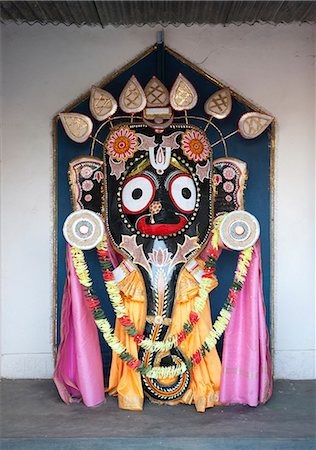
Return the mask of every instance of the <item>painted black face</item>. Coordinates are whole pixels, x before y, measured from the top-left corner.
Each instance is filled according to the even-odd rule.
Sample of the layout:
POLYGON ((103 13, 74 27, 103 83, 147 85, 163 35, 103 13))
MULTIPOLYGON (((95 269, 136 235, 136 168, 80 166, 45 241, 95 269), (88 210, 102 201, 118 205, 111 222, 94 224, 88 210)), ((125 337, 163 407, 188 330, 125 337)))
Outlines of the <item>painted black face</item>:
POLYGON ((192 217, 192 213, 197 210, 198 204, 198 196, 199 188, 191 174, 186 170, 180 170, 171 165, 162 175, 158 176, 153 168, 149 166, 145 170, 138 174, 133 176, 127 176, 122 189, 121 198, 121 202, 123 210, 130 224, 138 231, 143 234, 153 236, 162 236, 175 235, 187 227, 192 217))
MULTIPOLYGON (((133 157, 124 162, 124 170, 119 177, 113 176, 113 162, 105 152, 105 182, 107 221, 107 229, 115 245, 119 248, 123 235, 136 235, 138 245, 143 244, 145 250, 152 251, 149 242, 157 239, 165 241, 170 251, 177 248, 177 244, 183 244, 185 235, 189 237, 196 237, 200 245, 205 242, 209 234, 212 221, 211 169, 212 165, 211 156, 206 160, 197 162, 187 157, 181 147, 182 131, 174 138, 175 144, 171 149, 168 165, 162 171, 153 166, 150 151, 142 148, 134 153, 133 157)), ((148 134, 148 139, 156 139, 156 152, 164 152, 163 142, 175 134, 174 128, 159 136, 153 136, 153 131, 145 129, 148 134)))

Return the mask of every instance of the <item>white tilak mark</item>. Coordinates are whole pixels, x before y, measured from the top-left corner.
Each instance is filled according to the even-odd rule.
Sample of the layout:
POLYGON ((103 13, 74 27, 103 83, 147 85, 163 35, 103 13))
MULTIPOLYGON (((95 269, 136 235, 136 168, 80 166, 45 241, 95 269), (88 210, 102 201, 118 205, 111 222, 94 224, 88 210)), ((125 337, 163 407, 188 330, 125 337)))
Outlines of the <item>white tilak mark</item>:
POLYGON ((156 171, 157 173, 161 175, 168 167, 170 163, 171 155, 171 148, 167 146, 164 150, 162 146, 160 146, 156 154, 155 153, 155 148, 153 147, 149 147, 149 150, 150 162, 152 166, 156 171))

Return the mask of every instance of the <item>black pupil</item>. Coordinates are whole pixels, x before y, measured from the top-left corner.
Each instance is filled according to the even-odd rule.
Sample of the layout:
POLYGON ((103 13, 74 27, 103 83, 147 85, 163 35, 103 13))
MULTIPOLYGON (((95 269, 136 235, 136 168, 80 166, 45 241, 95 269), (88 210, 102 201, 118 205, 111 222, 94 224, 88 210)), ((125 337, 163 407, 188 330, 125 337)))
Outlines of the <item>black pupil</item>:
POLYGON ((186 188, 182 188, 182 194, 183 198, 187 199, 191 199, 190 198, 192 194, 190 190, 191 189, 184 187, 186 188))
POLYGON ((137 188, 133 190, 132 194, 132 198, 135 200, 137 200, 141 198, 143 194, 143 191, 139 188, 137 188))

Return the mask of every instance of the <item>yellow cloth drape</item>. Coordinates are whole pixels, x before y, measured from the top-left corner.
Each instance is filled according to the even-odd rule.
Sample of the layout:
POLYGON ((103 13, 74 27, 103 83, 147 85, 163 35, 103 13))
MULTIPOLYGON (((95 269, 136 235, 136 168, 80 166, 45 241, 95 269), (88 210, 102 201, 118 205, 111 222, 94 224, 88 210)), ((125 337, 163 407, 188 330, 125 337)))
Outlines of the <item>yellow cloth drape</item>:
MULTIPOLYGON (((142 410, 144 397, 140 373, 133 370, 122 361, 116 353, 112 352, 112 362, 111 366, 108 391, 109 395, 118 395, 119 407, 123 409, 138 410, 142 410)), ((136 269, 118 284, 124 302, 129 315, 139 332, 143 332, 146 316, 146 292, 142 277, 136 269)), ((125 346, 128 352, 136 358, 138 357, 138 346, 131 337, 130 338, 121 324, 116 319, 115 334, 125 346)))
MULTIPOLYGON (((217 404, 220 384, 221 363, 215 347, 191 372, 191 381, 188 389, 182 398, 177 403, 195 404, 197 411, 202 412, 207 408, 217 404)), ((113 353, 108 392, 112 395, 118 395, 119 407, 123 409, 142 410, 144 397, 140 374, 131 369, 113 353)), ((172 318, 172 323, 169 329, 169 334, 172 335, 180 332, 192 309, 199 290, 199 284, 193 276, 184 268, 181 272, 178 280, 172 318)), ((136 269, 121 281, 118 285, 129 314, 137 329, 141 332, 144 328, 146 317, 146 293, 142 277, 136 269)), ((186 339, 180 346, 187 358, 200 348, 211 328, 211 316, 208 302, 200 315, 200 319, 186 339)), ((131 354, 137 358, 138 346, 127 334, 122 326, 116 320, 115 333, 131 354)), ((217 286, 217 280, 215 279, 211 291, 217 286)))

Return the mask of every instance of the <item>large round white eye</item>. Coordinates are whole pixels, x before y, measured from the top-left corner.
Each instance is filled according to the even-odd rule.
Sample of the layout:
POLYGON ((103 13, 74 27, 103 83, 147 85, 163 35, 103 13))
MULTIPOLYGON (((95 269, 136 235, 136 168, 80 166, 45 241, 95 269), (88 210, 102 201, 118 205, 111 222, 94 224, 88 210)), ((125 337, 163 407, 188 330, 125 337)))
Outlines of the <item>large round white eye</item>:
POLYGON ((192 213, 196 204, 196 188, 193 179, 189 175, 183 174, 177 174, 171 181, 169 186, 169 190, 170 196, 173 202, 177 208, 181 211, 185 213, 192 213))
POLYGON ((155 193, 155 189, 154 182, 147 176, 143 175, 139 175, 134 177, 127 180, 123 188, 122 193, 122 199, 123 209, 125 213, 130 214, 137 214, 143 212, 149 205, 152 201, 154 197, 155 193))

